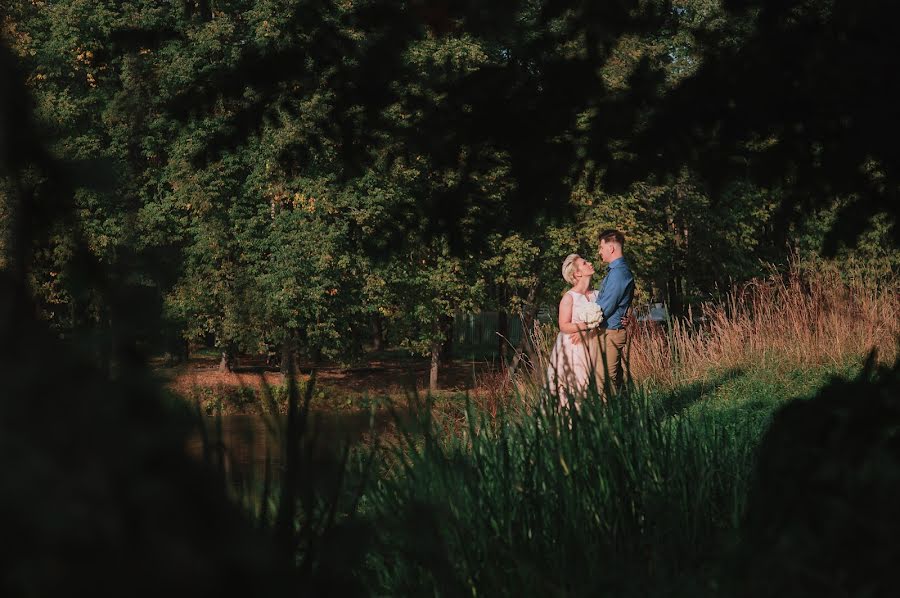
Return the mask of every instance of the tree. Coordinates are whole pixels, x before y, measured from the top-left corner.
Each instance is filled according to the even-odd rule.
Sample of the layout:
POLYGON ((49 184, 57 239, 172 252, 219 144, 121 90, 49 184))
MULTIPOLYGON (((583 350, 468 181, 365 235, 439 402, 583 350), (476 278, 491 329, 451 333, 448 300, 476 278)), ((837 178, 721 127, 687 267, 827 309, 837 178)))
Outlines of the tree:
MULTIPOLYGON (((891 206, 898 202, 898 162, 893 147, 898 125, 896 110, 900 88, 883 74, 897 70, 899 57, 895 15, 886 6, 837 0, 824 2, 781 2, 763 0, 727 2, 725 17, 712 26, 698 28, 695 34, 702 39, 702 56, 695 71, 667 94, 647 94, 646 126, 623 145, 627 158, 611 166, 606 185, 623 185, 649 172, 671 176, 686 165, 719 191, 731 181, 749 179, 779 197, 778 224, 783 237, 790 229, 790 224, 804 221, 813 210, 830 207, 836 199, 843 198, 841 211, 825 241, 825 249, 833 253, 841 240, 853 242, 870 224, 872 217, 882 212, 888 219, 894 246, 899 238, 891 206)), ((644 87, 651 85, 651 76, 644 75, 644 87)))
MULTIPOLYGON (((892 65, 890 22, 840 0, 821 5, 699 0, 583 3, 525 0, 500 13, 469 2, 425 7, 414 3, 188 2, 164 5, 138 0, 114 5, 67 0, 15 5, 3 28, 27 70, 42 126, 54 139, 53 150, 87 171, 107 173, 107 184, 83 186, 70 195, 78 218, 48 227, 29 269, 44 312, 62 332, 78 327, 119 328, 116 310, 137 298, 154 313, 165 300, 168 344, 181 332, 192 339, 212 334, 225 354, 279 344, 315 355, 352 356, 372 320, 393 328, 387 335, 410 346, 434 345, 450 314, 432 294, 445 295, 462 305, 514 313, 523 303, 556 302, 555 269, 563 255, 577 249, 592 257, 598 229, 609 224, 625 230, 641 288, 676 305, 707 297, 721 285, 757 273, 757 260, 781 252, 785 235, 801 236, 807 245, 825 229, 801 225, 812 212, 853 236, 873 221, 880 239, 895 235, 894 219, 884 208, 898 189, 889 126, 894 88, 881 89, 880 65, 892 65), (93 259, 115 276, 106 288, 73 275, 79 259, 93 259), (403 273, 401 262, 418 253, 446 279, 403 273), (433 317, 428 340, 398 314, 433 317), (88 257, 77 252, 79 234, 87 238, 88 257), (864 33, 872 44, 854 43, 864 33)), ((160 333, 132 323, 115 343, 160 338, 160 333)))

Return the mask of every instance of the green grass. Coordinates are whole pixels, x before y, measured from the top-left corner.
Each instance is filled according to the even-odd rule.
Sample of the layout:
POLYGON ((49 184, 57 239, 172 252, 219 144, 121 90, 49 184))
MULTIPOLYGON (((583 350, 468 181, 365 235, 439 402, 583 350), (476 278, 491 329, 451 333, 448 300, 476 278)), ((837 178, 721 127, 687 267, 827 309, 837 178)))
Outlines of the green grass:
POLYGON ((759 431, 766 427, 773 412, 780 406, 793 399, 810 398, 832 378, 851 378, 861 371, 861 360, 844 364, 821 366, 812 368, 783 365, 774 359, 748 369, 711 372, 699 382, 685 385, 671 391, 651 390, 663 405, 668 413, 684 412, 692 415, 712 417, 724 424, 742 423, 755 425, 759 431))
POLYGON ((579 412, 556 413, 548 397, 524 397, 526 401, 540 400, 531 415, 490 422, 470 408, 464 435, 446 435, 439 418, 425 416, 422 427, 395 451, 403 471, 379 483, 366 499, 382 533, 381 552, 372 557, 373 583, 389 594, 421 593, 528 596, 533 595, 695 595, 713 592, 732 547, 736 545, 756 448, 774 410, 792 398, 810 397, 834 375, 851 375, 858 366, 794 370, 763 364, 747 372, 725 372, 672 392, 644 391, 603 404, 589 396, 579 412))
MULTIPOLYGON (((796 369, 770 360, 744 370, 718 371, 675 389, 646 388, 603 405, 595 395, 585 398, 580 411, 558 412, 552 399, 536 389, 517 399, 522 408, 492 418, 461 397, 423 398, 419 418, 386 441, 390 448, 376 455, 372 472, 350 471, 353 488, 365 487, 361 500, 348 510, 339 508, 335 522, 365 532, 351 537, 355 558, 338 568, 377 595, 511 595, 712 596, 728 584, 728 568, 736 553, 758 443, 776 409, 791 400, 811 397, 834 377, 850 378, 860 371, 859 363, 796 369)), ((348 464, 368 462, 365 446, 348 464)))

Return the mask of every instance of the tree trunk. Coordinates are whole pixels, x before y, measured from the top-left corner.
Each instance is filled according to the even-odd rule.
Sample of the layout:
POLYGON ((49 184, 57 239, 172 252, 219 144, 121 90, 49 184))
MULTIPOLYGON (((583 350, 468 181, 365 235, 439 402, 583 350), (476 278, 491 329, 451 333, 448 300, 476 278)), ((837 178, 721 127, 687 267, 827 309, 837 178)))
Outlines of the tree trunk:
POLYGON ((222 351, 221 356, 218 372, 223 373, 231 372, 233 368, 233 356, 231 350, 227 349, 222 351))
POLYGON ((444 356, 449 355, 449 352, 452 347, 452 341, 450 332, 452 329, 453 318, 450 316, 441 315, 434 322, 432 331, 433 333, 431 345, 431 362, 429 380, 429 388, 432 392, 437 389, 437 382, 439 366, 444 356))
POLYGON ((675 316, 679 316, 684 315, 684 288, 681 277, 677 273, 673 273, 671 278, 667 283, 667 289, 669 313, 675 316))
POLYGON ((101 341, 105 347, 104 356, 104 370, 110 380, 115 380, 118 367, 118 346, 112 316, 109 312, 109 307, 108 309, 106 337, 101 341))
POLYGON ((540 362, 536 358, 536 347, 534 347, 532 340, 537 315, 538 307, 535 303, 539 285, 535 285, 530 288, 521 313, 522 323, 522 336, 514 356, 508 369, 509 376, 512 377, 520 366, 525 362, 536 364, 540 362))
POLYGON ((199 0, 198 5, 199 11, 202 21, 207 22, 212 20, 212 14, 211 5, 209 0, 199 0))
POLYGON ((204 23, 212 20, 212 15, 211 0, 184 0, 183 5, 185 16, 189 19, 193 18, 196 14, 204 23))
POLYGON ((506 312, 502 310, 498 311, 497 337, 499 362, 501 368, 505 369, 507 364, 509 341, 509 333, 508 316, 506 312))
POLYGON ((440 319, 440 332, 443 339, 442 343, 441 352, 441 357, 449 357, 453 350, 454 339, 452 334, 454 318, 451 316, 442 316, 440 319))
POLYGON ((438 375, 442 342, 438 340, 432 343, 431 352, 431 358, 429 380, 429 391, 437 391, 438 375))
POLYGON ((281 374, 285 377, 296 375, 296 363, 297 337, 293 332, 289 332, 282 342, 280 349, 280 360, 279 369, 281 374))
POLYGON ((187 362, 188 358, 188 341, 183 337, 179 331, 167 323, 164 329, 165 363, 169 366, 187 362))
POLYGON ((382 351, 384 348, 384 338, 382 322, 382 318, 378 315, 373 315, 371 319, 372 342, 374 351, 382 351))

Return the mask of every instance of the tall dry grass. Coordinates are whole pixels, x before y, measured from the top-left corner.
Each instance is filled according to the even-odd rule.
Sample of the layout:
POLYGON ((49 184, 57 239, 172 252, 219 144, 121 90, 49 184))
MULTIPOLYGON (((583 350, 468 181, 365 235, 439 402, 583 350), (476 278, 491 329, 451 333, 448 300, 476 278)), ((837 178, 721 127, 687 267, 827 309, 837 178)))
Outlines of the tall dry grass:
POLYGON ((664 325, 638 325, 633 328, 629 358, 633 377, 637 381, 649 381, 668 386, 699 379, 712 370, 751 367, 762 362, 772 362, 792 366, 838 365, 865 355, 875 348, 882 363, 891 363, 897 358, 900 335, 900 284, 896 277, 869 277, 863 267, 824 261, 803 261, 794 258, 784 273, 773 269, 768 277, 755 280, 732 289, 722 302, 703 304, 698 317, 676 318, 664 325))
MULTIPOLYGON (((880 362, 891 363, 897 358, 900 335, 900 280, 895 276, 870 276, 863 265, 843 264, 821 260, 801 260, 794 257, 783 272, 772 267, 769 276, 736 286, 721 301, 704 304, 696 311, 664 323, 638 323, 630 329, 629 359, 632 377, 636 382, 671 387, 701 379, 712 371, 749 368, 764 363, 795 367, 845 364, 849 360, 861 358, 875 348, 880 362)), ((556 324, 546 324, 528 332, 537 357, 530 368, 519 373, 517 383, 521 390, 545 381, 549 354, 557 332, 556 324)))

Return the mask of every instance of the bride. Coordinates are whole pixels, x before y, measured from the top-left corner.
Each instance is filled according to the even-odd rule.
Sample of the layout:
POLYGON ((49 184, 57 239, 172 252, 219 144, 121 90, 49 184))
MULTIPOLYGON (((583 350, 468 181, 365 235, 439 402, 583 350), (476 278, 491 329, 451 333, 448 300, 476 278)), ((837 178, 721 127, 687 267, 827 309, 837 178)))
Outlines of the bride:
POLYGON ((594 272, 593 264, 577 254, 569 254, 562 264, 562 276, 572 287, 562 298, 559 305, 559 332, 550 356, 547 374, 550 392, 559 397, 560 405, 564 407, 572 400, 576 407, 580 398, 585 396, 591 378, 596 376, 596 365, 599 354, 598 327, 601 315, 596 303, 597 291, 589 289, 594 272))

